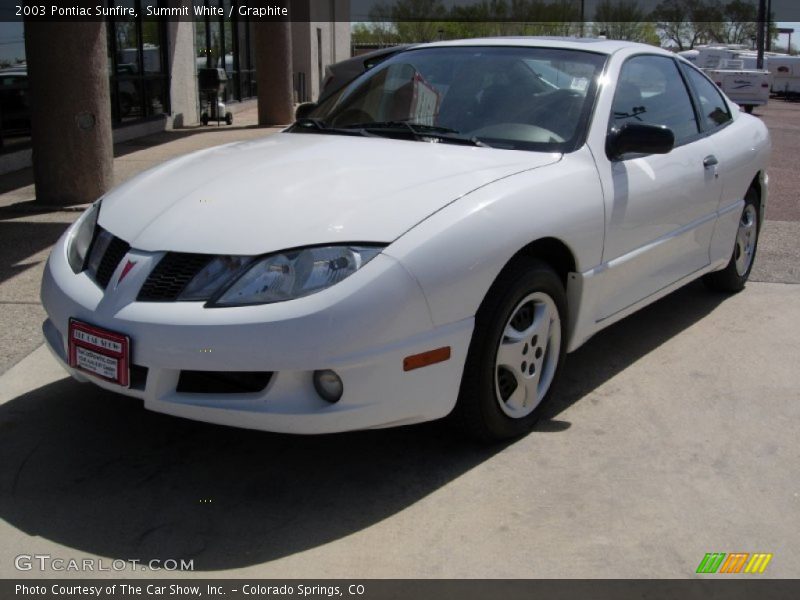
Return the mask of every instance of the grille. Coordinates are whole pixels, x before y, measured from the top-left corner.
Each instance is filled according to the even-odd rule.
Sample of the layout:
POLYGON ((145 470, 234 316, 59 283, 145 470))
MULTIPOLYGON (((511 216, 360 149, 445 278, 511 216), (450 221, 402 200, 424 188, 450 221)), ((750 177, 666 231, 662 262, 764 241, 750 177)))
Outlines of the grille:
POLYGON ((121 261, 130 249, 129 244, 123 240, 114 236, 99 227, 95 236, 91 253, 98 252, 103 252, 103 254, 98 263, 91 257, 88 269, 89 275, 93 277, 96 282, 101 288, 106 289, 114 272, 121 261), (110 236, 111 238, 106 247, 104 253, 102 248, 101 238, 104 236, 110 236))
POLYGON ((141 289, 138 296, 138 301, 176 301, 183 290, 202 269, 214 258, 210 255, 179 253, 167 253, 159 262, 147 279, 141 289))

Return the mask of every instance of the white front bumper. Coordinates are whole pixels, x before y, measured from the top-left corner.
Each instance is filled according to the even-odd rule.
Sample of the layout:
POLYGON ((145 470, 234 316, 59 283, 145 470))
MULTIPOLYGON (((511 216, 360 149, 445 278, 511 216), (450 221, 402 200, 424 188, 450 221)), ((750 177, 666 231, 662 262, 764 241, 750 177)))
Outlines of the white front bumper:
POLYGON ((159 254, 132 251, 120 264, 105 293, 85 274, 74 274, 67 263, 62 238, 48 261, 42 285, 42 300, 49 317, 43 328, 48 347, 67 370, 79 381, 89 381, 114 392, 141 398, 149 410, 202 421, 269 431, 312 434, 391 426, 430 420, 446 416, 455 404, 474 321, 470 319, 433 328, 425 298, 417 283, 398 261, 381 254, 356 274, 324 292, 289 302, 234 308, 204 308, 202 303, 170 302, 136 302, 135 297, 159 254), (71 369, 67 364, 67 330, 70 317, 130 336, 132 364, 148 369, 145 381, 127 389, 71 369), (271 381, 262 392, 231 394, 183 393, 176 390, 181 370, 214 371, 273 371, 271 381), (332 405, 320 398, 313 387, 312 372, 319 369, 335 369, 344 383, 344 394, 340 401, 332 405), (448 361, 407 372, 402 369, 404 357, 449 345, 453 353, 448 361), (119 271, 130 256, 140 265, 118 285, 119 271))

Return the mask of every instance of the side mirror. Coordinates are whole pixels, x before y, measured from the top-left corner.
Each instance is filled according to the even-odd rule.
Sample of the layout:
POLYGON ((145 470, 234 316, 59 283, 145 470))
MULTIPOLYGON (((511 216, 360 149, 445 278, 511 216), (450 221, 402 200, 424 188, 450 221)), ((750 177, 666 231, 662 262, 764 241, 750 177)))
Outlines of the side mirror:
POLYGON ((317 103, 311 102, 301 103, 296 109, 295 114, 295 119, 299 120, 300 119, 305 118, 309 116, 313 110, 317 108, 317 103))
POLYGON ((673 132, 668 127, 635 122, 628 122, 617 128, 611 130, 608 135, 606 145, 607 156, 612 160, 619 160, 623 155, 631 153, 650 154, 667 154, 673 149, 675 141, 673 132))

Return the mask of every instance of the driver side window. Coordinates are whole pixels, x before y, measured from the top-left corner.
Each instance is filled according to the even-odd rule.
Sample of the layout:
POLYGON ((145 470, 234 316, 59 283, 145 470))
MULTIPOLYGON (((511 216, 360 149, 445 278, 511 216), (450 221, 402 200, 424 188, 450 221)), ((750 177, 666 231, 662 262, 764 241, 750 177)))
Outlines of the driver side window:
POLYGON ((628 122, 637 122, 668 127, 674 133, 676 146, 686 143, 696 136, 700 131, 688 91, 676 64, 671 58, 658 56, 636 56, 626 61, 622 68, 616 89, 612 109, 611 127, 617 128, 628 122))

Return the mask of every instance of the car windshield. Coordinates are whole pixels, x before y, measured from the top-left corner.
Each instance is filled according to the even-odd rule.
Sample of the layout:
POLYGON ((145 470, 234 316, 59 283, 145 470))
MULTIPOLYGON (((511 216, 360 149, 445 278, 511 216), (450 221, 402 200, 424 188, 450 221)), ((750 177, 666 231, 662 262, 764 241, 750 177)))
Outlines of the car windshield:
POLYGON ((579 146, 583 141, 596 91, 598 77, 605 63, 605 56, 587 51, 526 47, 438 47, 414 49, 397 54, 351 82, 342 92, 327 99, 310 114, 314 127, 301 128, 313 133, 357 131, 367 134, 429 141, 464 142, 501 148, 555 152, 568 152, 579 146))

